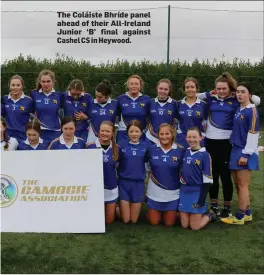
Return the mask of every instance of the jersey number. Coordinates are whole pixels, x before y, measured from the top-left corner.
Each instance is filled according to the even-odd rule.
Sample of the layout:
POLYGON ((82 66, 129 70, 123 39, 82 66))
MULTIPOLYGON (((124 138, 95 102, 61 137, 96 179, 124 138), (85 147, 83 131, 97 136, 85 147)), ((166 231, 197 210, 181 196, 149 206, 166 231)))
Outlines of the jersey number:
POLYGON ((165 163, 167 159, 165 158, 163 160, 165 163))
POLYGON ((105 110, 100 110, 100 115, 105 115, 105 110))
POLYGON ((136 155, 136 151, 132 151, 132 155, 136 155))
POLYGON ((159 115, 163 115, 163 111, 159 111, 159 115))

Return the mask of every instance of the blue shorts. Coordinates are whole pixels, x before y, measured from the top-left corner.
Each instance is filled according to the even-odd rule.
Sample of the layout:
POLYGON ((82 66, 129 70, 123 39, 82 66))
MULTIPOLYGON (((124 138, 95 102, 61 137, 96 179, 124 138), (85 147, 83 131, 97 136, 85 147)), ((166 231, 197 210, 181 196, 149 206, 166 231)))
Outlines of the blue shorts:
MULTIPOLYGON (((176 143, 177 143, 184 147, 185 149, 185 150, 190 147, 190 146, 186 140, 186 135, 183 133, 179 134, 177 134, 176 137, 176 143)), ((202 139, 200 143, 201 147, 205 147, 205 139, 206 138, 202 139)))
POLYGON ((146 198, 146 203, 148 208, 155 210, 164 212, 169 211, 177 211, 179 203, 179 199, 173 201, 167 202, 158 202, 151 199, 147 197, 146 198))
POLYGON ((87 140, 88 134, 88 130, 84 130, 80 131, 75 131, 75 134, 73 134, 77 137, 84 139, 85 143, 87 140))
POLYGON ((44 129, 42 130, 41 131, 41 138, 49 143, 55 139, 59 137, 60 137, 61 133, 61 131, 46 130, 44 129))
POLYGON ((24 141, 27 139, 26 133, 20 131, 14 130, 6 129, 6 131, 9 137, 11 137, 15 138, 18 142, 19 143, 23 142, 24 141))
POLYGON ((139 180, 139 181, 127 179, 118 178, 119 196, 119 200, 130 201, 128 202, 136 203, 143 202, 145 199, 145 187, 144 180, 139 180))
POLYGON ((200 190, 201 186, 197 185, 198 186, 193 186, 183 185, 182 183, 180 190, 180 199, 179 204, 178 211, 183 212, 197 214, 202 214, 206 213, 207 209, 206 202, 204 200, 204 206, 198 208, 193 205, 197 204, 200 194, 200 190))
POLYGON ((242 154, 242 151, 243 149, 239 147, 233 146, 231 153, 229 165, 230 170, 255 170, 255 171, 259 170, 259 161, 258 154, 254 153, 253 154, 249 156, 247 164, 242 166, 237 164, 242 154))

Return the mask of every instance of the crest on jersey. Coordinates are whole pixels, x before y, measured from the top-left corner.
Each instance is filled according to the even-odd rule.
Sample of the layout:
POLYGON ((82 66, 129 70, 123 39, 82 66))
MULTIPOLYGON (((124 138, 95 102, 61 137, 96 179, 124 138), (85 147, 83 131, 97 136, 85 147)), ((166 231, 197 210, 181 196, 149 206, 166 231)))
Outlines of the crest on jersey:
POLYGON ((144 103, 140 103, 140 106, 143 107, 146 105, 144 103))
POLYGON ((114 110, 109 110, 109 113, 112 114, 114 113, 114 110))
POLYGON ((201 112, 200 111, 196 111, 196 115, 200 117, 201 116, 201 112))
POLYGON ((244 118, 244 117, 241 113, 240 115, 240 119, 243 120, 244 118))
POLYGON ((168 110, 168 114, 171 115, 172 115, 172 111, 170 110, 168 110))
POLYGON ((195 165, 200 165, 200 160, 196 159, 195 161, 195 165))
POLYGON ((227 103, 231 105, 232 105, 232 101, 228 101, 227 103))
POLYGON ((57 100, 54 99, 53 102, 55 104, 57 104, 57 100))
POLYGON ((20 111, 24 111, 25 109, 25 107, 24 106, 20 106, 20 111))
POLYGON ((175 156, 173 156, 172 159, 173 162, 176 162, 177 161, 177 157, 175 156))
POLYGON ((86 107, 86 103, 84 101, 82 104, 82 107, 86 107))

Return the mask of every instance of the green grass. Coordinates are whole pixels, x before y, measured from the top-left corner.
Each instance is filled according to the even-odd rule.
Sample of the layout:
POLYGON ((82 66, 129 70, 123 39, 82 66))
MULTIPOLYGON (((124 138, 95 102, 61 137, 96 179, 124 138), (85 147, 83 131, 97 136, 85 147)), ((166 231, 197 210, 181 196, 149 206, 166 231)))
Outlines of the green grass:
MULTIPOLYGON (((106 227, 106 234, 40 234, 2 233, 1 259, 1 273, 109 273, 223 273, 264 273, 264 256, 264 223, 263 219, 264 207, 264 153, 260 153, 260 171, 254 172, 251 182, 251 205, 253 212, 253 221, 242 226, 234 226, 223 224, 218 221, 209 225, 204 229, 196 232, 189 230, 183 229, 178 225, 167 229, 162 225, 156 227, 147 224, 145 217, 145 207, 142 213, 139 223, 135 225, 131 224, 126 225, 118 221, 106 227)), ((260 145, 264 145, 264 131, 261 138, 260 145)), ((237 197, 234 193, 234 210, 237 202, 237 197)))

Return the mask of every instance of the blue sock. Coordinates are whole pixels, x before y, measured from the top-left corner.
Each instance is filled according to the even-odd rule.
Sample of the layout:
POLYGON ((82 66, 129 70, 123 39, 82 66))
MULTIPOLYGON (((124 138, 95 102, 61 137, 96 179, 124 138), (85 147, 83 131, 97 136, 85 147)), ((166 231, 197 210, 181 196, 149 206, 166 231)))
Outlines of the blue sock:
POLYGON ((247 208, 245 212, 245 215, 250 216, 252 213, 251 209, 249 208, 247 208))
POLYGON ((245 214, 245 210, 241 209, 239 209, 236 214, 235 217, 240 220, 244 218, 245 214))

